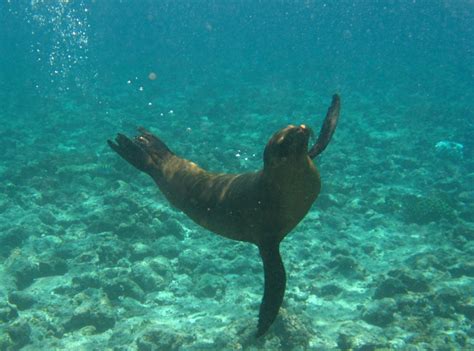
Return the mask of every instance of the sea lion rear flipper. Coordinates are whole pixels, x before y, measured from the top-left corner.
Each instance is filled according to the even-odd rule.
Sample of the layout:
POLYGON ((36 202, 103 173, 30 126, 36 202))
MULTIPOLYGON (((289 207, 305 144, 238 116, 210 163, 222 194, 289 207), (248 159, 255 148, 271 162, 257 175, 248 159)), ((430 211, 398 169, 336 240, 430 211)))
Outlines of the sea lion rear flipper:
POLYGON ((316 144, 312 147, 308 153, 309 157, 313 159, 322 152, 326 148, 329 143, 336 128, 339 117, 340 109, 340 98, 338 94, 334 94, 332 98, 332 103, 328 110, 323 124, 320 131, 316 144))
POLYGON ((259 337, 266 332, 274 321, 278 313, 283 300, 286 284, 286 274, 279 250, 279 243, 273 244, 274 243, 267 245, 259 245, 259 250, 263 261, 264 273, 264 295, 260 307, 257 331, 257 337, 259 337))

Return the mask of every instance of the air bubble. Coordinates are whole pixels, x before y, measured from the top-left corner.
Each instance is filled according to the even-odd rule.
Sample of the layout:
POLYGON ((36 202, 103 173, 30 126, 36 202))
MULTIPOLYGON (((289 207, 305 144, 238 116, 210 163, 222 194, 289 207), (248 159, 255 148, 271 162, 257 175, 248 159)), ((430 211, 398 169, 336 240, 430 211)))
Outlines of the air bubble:
MULTIPOLYGON (((49 65, 49 74, 59 76, 54 82, 61 85, 60 89, 67 90, 66 85, 66 78, 70 77, 79 76, 74 70, 82 68, 77 66, 83 66, 87 60, 87 51, 88 33, 87 28, 89 28, 87 14, 88 10, 84 4, 84 0, 71 1, 65 0, 54 1, 38 0, 31 0, 30 6, 24 9, 25 17, 25 22, 29 23, 33 26, 31 34, 42 33, 42 37, 46 39, 33 45, 31 50, 36 56, 37 62, 47 62, 49 65), (49 47, 52 48, 49 52, 44 49, 49 47)), ((81 81, 76 79, 75 81, 78 86, 81 86, 81 81)))

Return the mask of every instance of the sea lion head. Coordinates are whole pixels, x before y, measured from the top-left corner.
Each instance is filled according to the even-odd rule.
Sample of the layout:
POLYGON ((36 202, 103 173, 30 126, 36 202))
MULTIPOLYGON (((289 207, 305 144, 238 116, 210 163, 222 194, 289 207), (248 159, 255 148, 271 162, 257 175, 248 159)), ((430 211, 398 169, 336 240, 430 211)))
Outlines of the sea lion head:
POLYGON ((308 156, 308 142, 313 131, 308 127, 304 125, 297 126, 289 125, 274 134, 267 144, 264 153, 264 168, 277 168, 280 166, 286 166, 290 163, 301 161, 308 156))

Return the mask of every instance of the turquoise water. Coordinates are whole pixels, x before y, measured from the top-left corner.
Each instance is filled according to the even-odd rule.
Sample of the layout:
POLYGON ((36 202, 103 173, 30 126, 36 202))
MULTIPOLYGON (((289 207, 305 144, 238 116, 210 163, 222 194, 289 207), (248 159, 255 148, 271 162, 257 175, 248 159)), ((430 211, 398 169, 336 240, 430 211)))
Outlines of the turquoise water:
POLYGON ((3 1, 0 9, 0 350, 236 350, 371 349, 440 350, 474 349, 474 263, 474 45, 474 4, 470 1, 80 1, 3 1), (264 146, 275 131, 289 124, 306 124, 319 131, 332 94, 338 92, 342 100, 341 118, 332 142, 316 162, 322 178, 322 191, 306 218, 282 241, 281 250, 287 273, 286 296, 279 316, 265 337, 254 339, 263 285, 262 264, 255 246, 222 238, 201 228, 169 204, 151 180, 123 161, 105 143, 119 132, 133 136, 140 125, 160 136, 175 153, 215 172, 241 173, 261 169, 264 146))

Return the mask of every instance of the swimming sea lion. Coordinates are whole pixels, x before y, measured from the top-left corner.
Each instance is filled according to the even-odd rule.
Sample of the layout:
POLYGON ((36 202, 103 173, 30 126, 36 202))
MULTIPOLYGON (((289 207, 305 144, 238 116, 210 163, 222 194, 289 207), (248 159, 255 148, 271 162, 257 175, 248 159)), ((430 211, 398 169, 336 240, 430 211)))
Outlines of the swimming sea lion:
POLYGON ((161 140, 144 129, 139 127, 140 134, 132 140, 122 134, 117 135, 115 142, 108 140, 110 147, 133 166, 151 176, 170 203, 185 213, 194 221, 205 228, 227 238, 253 243, 258 246, 264 268, 264 293, 260 308, 257 332, 257 337, 263 335, 275 320, 283 300, 286 283, 285 269, 279 252, 279 244, 290 231, 304 218, 320 191, 320 176, 312 160, 326 148, 334 132, 338 121, 340 109, 340 97, 335 93, 315 145, 308 152, 308 143, 311 133, 310 129, 304 125, 296 126, 291 125, 276 132, 271 138, 264 150, 264 169, 253 173, 237 174, 221 174, 207 172, 194 163, 176 156, 161 140))

